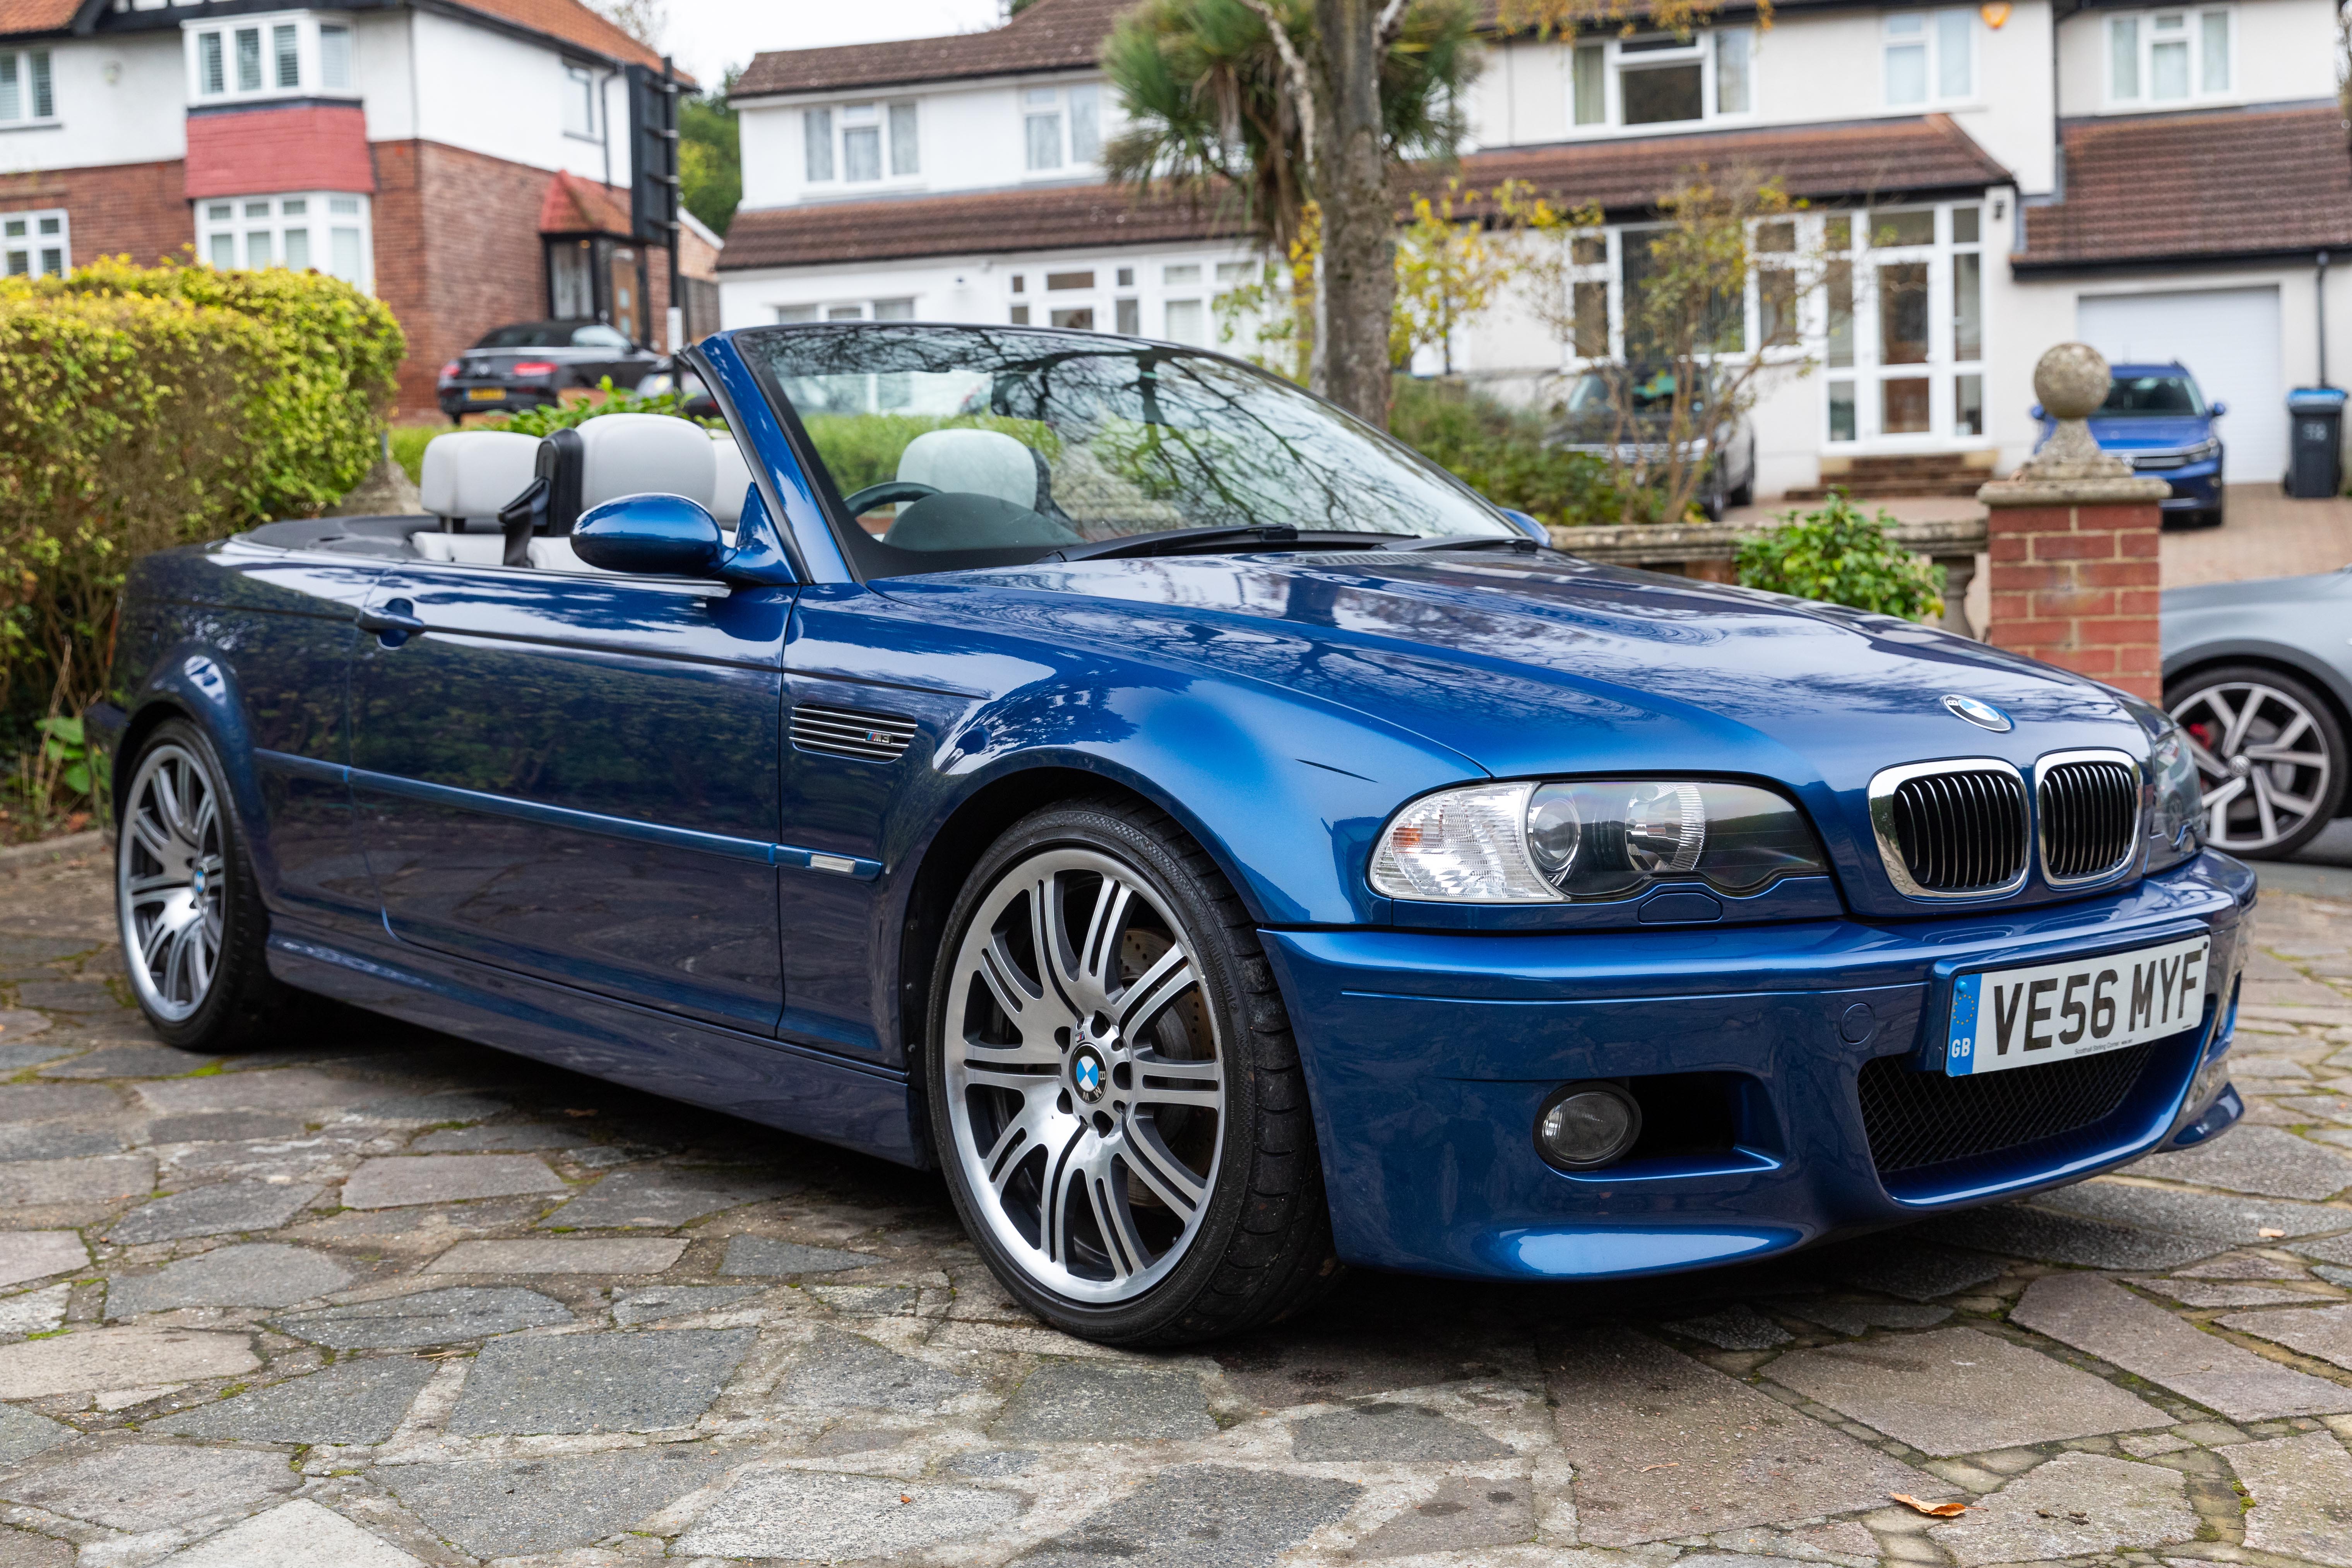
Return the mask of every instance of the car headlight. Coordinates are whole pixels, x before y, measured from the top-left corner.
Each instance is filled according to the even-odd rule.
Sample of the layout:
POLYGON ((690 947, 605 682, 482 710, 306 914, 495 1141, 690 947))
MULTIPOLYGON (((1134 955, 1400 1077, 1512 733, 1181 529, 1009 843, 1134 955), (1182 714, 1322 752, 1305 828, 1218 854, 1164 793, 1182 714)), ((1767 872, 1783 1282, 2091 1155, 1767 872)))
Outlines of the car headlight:
POLYGON ((2170 716, 2160 708, 2136 698, 2126 698, 2123 705, 2148 735, 2150 743, 2142 824, 2147 849, 2143 869, 2151 872, 2168 868, 2195 856, 2201 849, 2204 816, 2202 786, 2188 741, 2170 716))
POLYGON ((1382 895, 1404 900, 1486 903, 1564 902, 1625 899, 1661 882, 1696 880, 1727 894, 1746 895, 1783 876, 1826 874, 1826 860, 1796 805, 1773 791, 1748 785, 1665 779, 1602 779, 1487 784, 1444 790, 1412 802, 1396 814, 1379 838, 1369 878, 1382 895))
POLYGON ((2216 438, 2210 438, 2189 450, 2185 455, 2186 461, 2189 463, 2200 462, 2213 458, 2221 452, 2221 442, 2216 438))

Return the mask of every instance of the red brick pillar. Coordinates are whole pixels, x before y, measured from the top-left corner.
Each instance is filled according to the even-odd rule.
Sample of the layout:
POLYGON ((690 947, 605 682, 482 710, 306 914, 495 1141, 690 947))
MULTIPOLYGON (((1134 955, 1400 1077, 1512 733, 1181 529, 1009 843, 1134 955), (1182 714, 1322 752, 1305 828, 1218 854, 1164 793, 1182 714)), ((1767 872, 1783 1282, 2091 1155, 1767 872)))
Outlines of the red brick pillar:
POLYGON ((2161 698, 2158 606, 2158 503, 2170 488, 2162 479, 2136 478, 2123 461, 2098 449, 2084 420, 2105 399, 2110 378, 2106 363, 2088 345, 2066 342, 2047 351, 2037 367, 2034 388, 2058 426, 2049 443, 2011 478, 1982 486, 1978 497, 1988 508, 1990 606, 1986 641, 2095 678, 2153 701, 2161 698))

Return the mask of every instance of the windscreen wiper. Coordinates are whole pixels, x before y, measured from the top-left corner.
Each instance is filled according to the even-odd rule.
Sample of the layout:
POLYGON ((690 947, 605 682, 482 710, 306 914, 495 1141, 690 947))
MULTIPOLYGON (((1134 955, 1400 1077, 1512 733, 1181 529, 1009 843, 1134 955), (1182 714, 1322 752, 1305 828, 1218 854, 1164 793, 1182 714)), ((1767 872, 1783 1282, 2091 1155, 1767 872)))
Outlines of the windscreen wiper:
POLYGON ((1530 554, 1539 552, 1545 548, 1530 537, 1524 535, 1496 536, 1481 535, 1458 535, 1410 539, 1402 542, 1381 546, 1386 549, 1402 552, 1504 550, 1517 553, 1530 554))
POLYGON ((1386 549, 1410 547, 1419 536, 1378 534, 1365 531, 1301 530, 1286 523, 1232 526, 1209 526, 1163 531, 1105 540, 1065 548, 1042 558, 1044 562, 1074 562, 1083 560, 1237 552, 1257 547, 1283 550, 1386 549))

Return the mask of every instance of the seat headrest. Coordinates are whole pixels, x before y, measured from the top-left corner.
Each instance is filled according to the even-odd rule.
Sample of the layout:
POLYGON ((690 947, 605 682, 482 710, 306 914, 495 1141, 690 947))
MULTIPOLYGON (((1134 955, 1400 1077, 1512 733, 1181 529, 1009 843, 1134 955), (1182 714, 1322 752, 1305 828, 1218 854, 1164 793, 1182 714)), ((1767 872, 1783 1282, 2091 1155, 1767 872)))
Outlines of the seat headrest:
POLYGON ((739 521, 751 479, 750 468, 733 435, 723 429, 709 432, 716 468, 710 510, 722 528, 732 528, 739 521))
POLYGON ((716 476, 715 448, 704 427, 689 420, 666 416, 634 414, 610 414, 589 418, 577 427, 583 446, 580 502, 583 511, 622 496, 646 493, 679 495, 708 508, 711 504, 716 476))
POLYGON ((458 431, 436 437, 425 448, 419 489, 420 502, 426 511, 446 519, 492 518, 533 481, 539 443, 538 437, 503 431, 458 431))
POLYGON ((1042 489, 1039 462, 1030 448, 1008 434, 987 429, 958 428, 929 431, 916 437, 903 451, 895 476, 898 480, 925 484, 940 491, 988 495, 1023 508, 1036 508, 1042 489))

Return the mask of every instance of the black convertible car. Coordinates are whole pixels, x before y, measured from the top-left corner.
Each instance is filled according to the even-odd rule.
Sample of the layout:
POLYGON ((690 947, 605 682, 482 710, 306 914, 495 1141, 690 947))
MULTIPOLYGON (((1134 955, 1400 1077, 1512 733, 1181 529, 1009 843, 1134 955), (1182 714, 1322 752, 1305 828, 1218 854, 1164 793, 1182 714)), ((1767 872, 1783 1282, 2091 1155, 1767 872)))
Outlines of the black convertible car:
POLYGON ((442 412, 457 421, 468 412, 509 413, 558 403, 564 388, 593 388, 607 376, 619 387, 632 387, 665 361, 652 351, 638 345, 617 327, 590 320, 552 320, 508 324, 488 331, 459 357, 444 364, 437 381, 437 400, 442 412))

